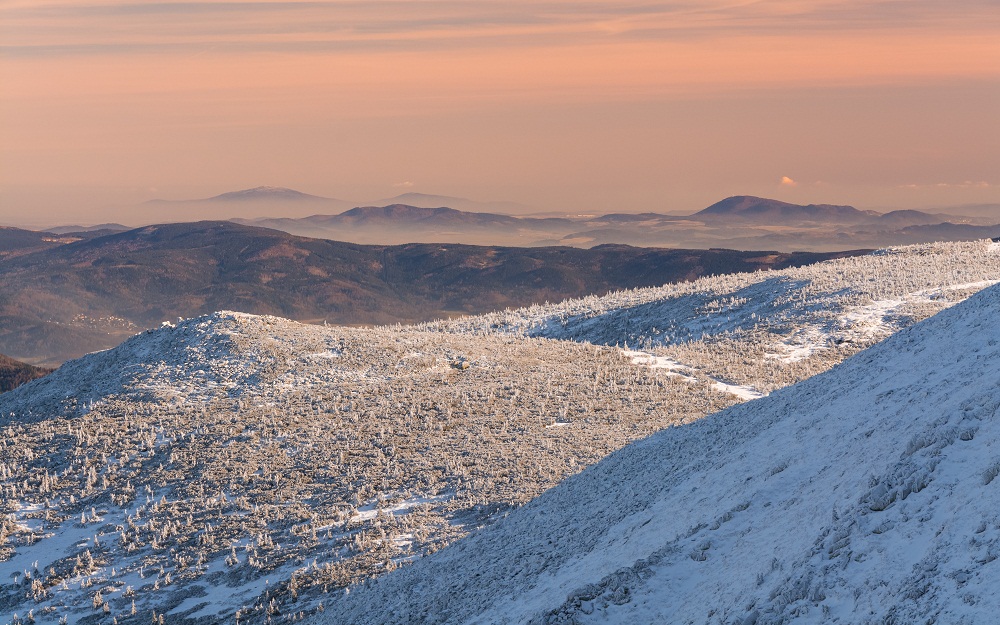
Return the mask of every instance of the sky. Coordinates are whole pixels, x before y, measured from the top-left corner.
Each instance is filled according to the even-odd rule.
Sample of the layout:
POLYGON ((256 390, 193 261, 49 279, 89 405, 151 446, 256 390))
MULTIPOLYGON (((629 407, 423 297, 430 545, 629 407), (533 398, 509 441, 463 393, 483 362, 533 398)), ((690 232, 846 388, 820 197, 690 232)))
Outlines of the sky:
POLYGON ((995 0, 779 1, 492 0, 236 1, 0 0, 0 225, 136 222, 138 204, 152 198, 193 199, 266 184, 359 203, 410 191, 525 204, 540 211, 693 212, 729 195, 752 194, 800 203, 837 203, 869 208, 915 208, 1000 202, 1000 8, 995 0))

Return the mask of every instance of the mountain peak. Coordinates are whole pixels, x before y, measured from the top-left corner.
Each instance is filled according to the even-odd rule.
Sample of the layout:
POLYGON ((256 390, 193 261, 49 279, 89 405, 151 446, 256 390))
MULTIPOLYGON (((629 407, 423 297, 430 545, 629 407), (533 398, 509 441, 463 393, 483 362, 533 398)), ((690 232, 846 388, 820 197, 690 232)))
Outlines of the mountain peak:
POLYGON ((344 217, 377 216, 391 218, 426 217, 437 214, 454 214, 460 211, 446 207, 424 207, 401 203, 396 203, 382 206, 363 206, 355 207, 340 214, 344 217))
POLYGON ((461 202, 468 202, 469 200, 452 196, 439 195, 414 192, 407 192, 389 199, 396 200, 396 203, 404 203, 418 201, 440 202, 442 206, 458 201, 461 202))
POLYGON ((433 207, 416 206, 407 204, 394 203, 384 206, 373 206, 357 207, 328 219, 328 223, 353 224, 417 225, 429 227, 450 228, 493 227, 499 224, 510 226, 520 223, 518 218, 506 215, 458 210, 447 206, 433 207))
POLYGON ((794 208, 798 205, 772 199, 746 195, 737 195, 728 197, 704 209, 696 214, 727 214, 756 211, 768 208, 778 207, 783 208, 794 208))
POLYGON ((267 200, 272 201, 276 200, 289 201, 322 201, 328 199, 323 197, 308 194, 295 190, 283 187, 265 186, 224 193, 207 199, 209 201, 250 201, 267 200))
POLYGON ((514 214, 524 214, 532 209, 529 207, 515 202, 505 201, 479 201, 452 196, 414 192, 408 192, 396 196, 375 201, 369 204, 379 206, 402 204, 423 208, 433 208, 446 207, 465 212, 489 212, 507 215, 514 214))
POLYGON ((742 219, 763 222, 781 221, 779 222, 800 221, 838 223, 852 223, 869 220, 879 216, 875 213, 859 210, 851 206, 841 205, 819 204, 799 205, 772 199, 749 196, 732 196, 716 203, 694 214, 695 217, 742 219))

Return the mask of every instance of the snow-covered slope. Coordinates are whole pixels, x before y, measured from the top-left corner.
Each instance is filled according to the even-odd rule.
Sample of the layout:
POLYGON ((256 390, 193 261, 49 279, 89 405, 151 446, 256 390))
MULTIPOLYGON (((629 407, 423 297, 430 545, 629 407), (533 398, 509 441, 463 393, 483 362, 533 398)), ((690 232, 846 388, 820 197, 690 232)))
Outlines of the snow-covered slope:
POLYGON ((1000 605, 1000 422, 997 412, 1000 401, 1000 288, 994 286, 809 380, 682 427, 668 429, 629 446, 556 487, 486 530, 327 604, 325 618, 328 623, 837 623, 994 623, 1000 605))
MULTIPOLYGON (((215 397, 238 396, 257 387, 277 359, 274 349, 263 348, 281 345, 283 337, 280 330, 261 343, 261 330, 290 322, 280 318, 223 311, 175 324, 164 322, 158 331, 151 330, 135 335, 117 347, 68 362, 52 374, 40 380, 27 389, 19 389, 4 395, 3 407, 8 414, 14 414, 23 423, 58 415, 71 416, 87 412, 95 402, 104 400, 111 396, 120 396, 139 401, 168 401, 173 398, 205 401, 215 397)), ((0 414, 0 425, 5 422, 4 415, 0 414)))
POLYGON ((1000 281, 1000 244, 987 240, 961 243, 940 243, 884 249, 865 256, 845 258, 784 270, 722 275, 667 285, 426 324, 426 328, 444 333, 536 336, 642 350, 662 363, 674 363, 673 370, 699 373, 738 391, 743 398, 764 394, 819 373, 859 351, 1000 281))
POLYGON ((912 316, 926 316, 1000 280, 1000 244, 984 241, 915 245, 879 250, 869 255, 845 258, 781 270, 705 277, 690 282, 631 290, 428 324, 427 328, 446 332, 523 334, 609 345, 619 344, 656 347, 763 329, 772 335, 773 343, 767 346, 774 355, 785 356, 795 351, 825 349, 830 343, 877 341, 906 325, 912 316))
POLYGON ((319 611, 332 593, 446 545, 630 442, 668 425, 694 420, 737 399, 695 372, 684 379, 638 365, 620 350, 546 339, 428 333, 405 328, 344 328, 301 324, 280 318, 221 312, 140 333, 118 347, 70 362, 49 376, 0 396, 0 624, 31 612, 43 622, 150 622, 155 612, 171 623, 268 623, 277 613, 297 617, 319 611))

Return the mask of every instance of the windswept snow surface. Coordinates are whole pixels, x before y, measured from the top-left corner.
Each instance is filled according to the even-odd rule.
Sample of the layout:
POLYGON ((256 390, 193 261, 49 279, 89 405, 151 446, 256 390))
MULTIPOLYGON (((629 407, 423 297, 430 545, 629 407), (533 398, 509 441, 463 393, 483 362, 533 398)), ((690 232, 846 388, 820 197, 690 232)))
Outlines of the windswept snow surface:
MULTIPOLYGON (((70 416, 88 413, 95 402, 104 401, 110 396, 120 396, 139 401, 186 402, 205 402, 211 399, 240 396, 259 388, 266 379, 266 375, 288 352, 302 348, 297 337, 289 337, 276 330, 262 347, 246 347, 258 342, 262 328, 288 325, 288 321, 282 318, 222 311, 194 319, 180 320, 176 325, 165 321, 159 331, 149 330, 131 337, 116 348, 92 354, 66 363, 55 372, 28 388, 19 388, 4 395, 4 409, 23 422, 49 418, 55 414, 70 416)), ((324 351, 305 354, 305 359, 336 357, 336 338, 325 337, 312 348, 325 347, 324 351)), ((6 415, 0 414, 1 425, 6 415)))
POLYGON ((329 596, 439 548, 490 522, 633 440, 672 424, 695 420, 735 399, 712 389, 709 380, 681 381, 633 364, 619 349, 524 337, 444 335, 405 328, 343 328, 301 324, 279 318, 220 312, 141 333, 118 347, 69 362, 53 374, 0 396, 0 625, 32 611, 39 622, 151 622, 154 612, 172 624, 239 623, 256 625, 320 612, 329 596))
MULTIPOLYGON (((631 357, 633 364, 659 370, 665 370, 666 375, 679 377, 693 383, 697 382, 695 369, 669 358, 656 356, 648 353, 631 350, 623 350, 625 355, 631 357)), ((745 401, 765 396, 766 395, 748 386, 734 385, 718 380, 712 379, 711 384, 715 390, 733 395, 745 401)))
POLYGON ((867 256, 844 258, 783 270, 705 277, 691 282, 630 290, 425 325, 429 328, 445 332, 520 334, 603 344, 637 347, 648 351, 660 347, 761 330, 771 334, 770 356, 796 360, 843 342, 870 344, 911 323, 914 317, 921 320, 1000 280, 1000 246, 988 240, 971 242, 922 244, 879 250, 867 256))
POLYGON ((475 535, 328 603, 324 618, 327 623, 965 623, 995 622, 1000 607, 1000 404, 1000 287, 994 287, 894 336, 825 373, 754 402, 739 405, 689 425, 667 429, 620 450, 475 535))

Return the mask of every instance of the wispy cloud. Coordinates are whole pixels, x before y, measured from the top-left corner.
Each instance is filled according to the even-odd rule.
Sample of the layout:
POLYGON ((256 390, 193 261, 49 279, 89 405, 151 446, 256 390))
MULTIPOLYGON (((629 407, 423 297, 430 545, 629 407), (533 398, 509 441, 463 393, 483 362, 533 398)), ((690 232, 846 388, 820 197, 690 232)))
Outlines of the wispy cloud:
POLYGON ((595 1, 499 2, 444 0, 430 1, 392 0, 360 2, 70 2, 10 2, 0 7, 0 20, 5 26, 5 52, 78 54, 88 49, 101 55, 117 49, 126 54, 145 46, 147 50, 213 44, 268 51, 295 49, 329 50, 390 45, 426 49, 430 47, 476 47, 496 45, 532 45, 543 46, 656 40, 688 41, 708 38, 878 31, 961 31, 968 34, 995 29, 1000 21, 994 3, 988 0, 881 2, 856 0, 847 2, 767 0, 734 3, 720 0, 676 2, 595 1))
POLYGON ((78 93, 129 93, 288 89, 332 93, 382 105, 394 92, 454 105, 485 99, 559 98, 577 100, 639 99, 680 92, 910 83, 1000 77, 1000 18, 987 0, 964 0, 946 5, 928 0, 893 2, 801 0, 639 2, 571 1, 396 0, 361 2, 71 2, 57 0, 43 5, 15 0, 0 6, 0 69, 9 69, 19 91, 48 97, 60 87, 78 93))
POLYGON ((985 181, 981 181, 965 180, 967 181, 955 182, 919 183, 912 183, 898 186, 898 188, 911 189, 986 189, 997 188, 998 185, 985 181))

